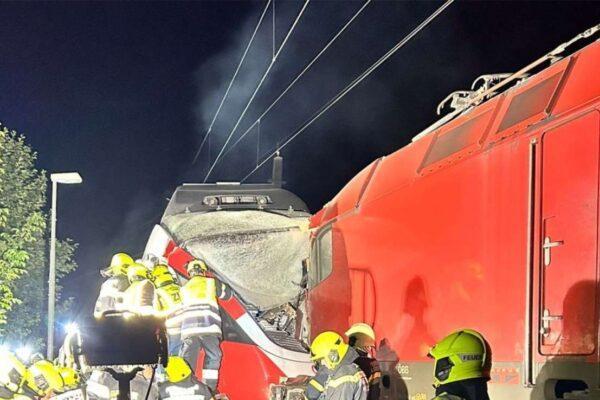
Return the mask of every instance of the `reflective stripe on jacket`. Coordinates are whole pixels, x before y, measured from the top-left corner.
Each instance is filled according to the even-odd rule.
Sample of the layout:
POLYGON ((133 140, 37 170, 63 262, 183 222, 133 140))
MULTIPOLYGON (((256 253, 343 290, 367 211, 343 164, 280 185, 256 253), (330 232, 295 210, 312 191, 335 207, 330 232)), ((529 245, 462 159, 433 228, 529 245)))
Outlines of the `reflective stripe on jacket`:
POLYGON ((315 376, 310 379, 307 386, 306 391, 306 397, 310 400, 318 400, 322 394, 325 389, 325 385, 327 380, 329 376, 326 367, 321 366, 317 371, 315 376))
POLYGON ((324 400, 367 400, 368 390, 368 384, 365 375, 356 364, 351 363, 351 364, 340 365, 336 371, 331 375, 325 385, 324 393, 324 400))
POLYGON ((209 390, 205 385, 192 375, 181 382, 175 383, 166 382, 159 384, 159 398, 162 400, 209 400, 213 398, 209 390))
POLYGON ((202 276, 194 276, 181 289, 181 294, 183 307, 179 313, 173 317, 173 324, 181 325, 181 336, 183 337, 201 334, 221 334, 221 320, 217 298, 225 298, 228 294, 225 285, 213 278, 202 276))

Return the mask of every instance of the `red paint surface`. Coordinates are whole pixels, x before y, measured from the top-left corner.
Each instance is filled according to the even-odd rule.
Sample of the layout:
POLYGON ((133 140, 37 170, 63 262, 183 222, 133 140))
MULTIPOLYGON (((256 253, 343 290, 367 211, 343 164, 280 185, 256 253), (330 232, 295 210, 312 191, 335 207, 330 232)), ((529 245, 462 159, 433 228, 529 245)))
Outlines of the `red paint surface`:
POLYGON ((229 298, 231 299, 225 300, 219 300, 219 305, 230 315, 232 319, 236 320, 240 317, 246 313, 244 306, 234 297, 229 298))
POLYGON ((253 345, 229 342, 223 342, 221 347, 224 354, 220 371, 219 386, 219 391, 226 394, 231 400, 268 399, 269 385, 272 383, 278 383, 280 377, 285 376, 259 348, 253 345))
POLYGON ((172 251, 168 254, 168 261, 169 265, 173 268, 179 273, 184 276, 187 276, 186 264, 195 258, 180 247, 174 247, 172 251))
POLYGON ((379 341, 386 339, 401 361, 425 361, 428 348, 451 331, 465 327, 480 330, 491 344, 495 361, 522 362, 524 349, 529 183, 529 152, 531 139, 537 140, 532 252, 534 272, 532 338, 534 355, 540 363, 562 354, 589 354, 588 361, 598 362, 598 317, 596 290, 598 283, 598 169, 600 124, 597 110, 600 106, 600 43, 595 43, 541 72, 522 85, 493 99, 415 142, 382 159, 372 173, 373 164, 367 167, 311 220, 317 238, 324 229, 333 229, 333 273, 314 287, 308 297, 312 337, 324 330, 333 329, 342 332, 360 316, 373 319, 379 341), (475 126, 482 132, 469 132, 464 149, 421 169, 435 138, 481 114, 483 110, 490 113, 490 120, 475 126), (498 132, 498 128, 512 100, 538 83, 561 73, 558 87, 538 105, 531 105, 532 110, 542 110, 498 132), (553 250, 553 265, 543 270, 541 252, 545 229, 566 244, 553 250), (554 345, 539 332, 544 306, 563 318, 552 322, 554 345), (553 132, 554 139, 543 139, 544 132, 553 132))

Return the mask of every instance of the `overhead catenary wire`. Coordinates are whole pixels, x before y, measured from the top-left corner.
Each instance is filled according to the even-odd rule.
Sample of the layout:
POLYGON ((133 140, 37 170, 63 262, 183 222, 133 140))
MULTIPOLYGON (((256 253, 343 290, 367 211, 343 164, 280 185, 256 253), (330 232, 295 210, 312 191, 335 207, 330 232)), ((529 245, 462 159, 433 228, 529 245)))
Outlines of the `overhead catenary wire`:
POLYGON ((303 14, 310 1, 311 0, 305 0, 303 5, 292 25, 288 31, 281 44, 268 66, 242 112, 221 148, 217 156, 208 171, 203 181, 205 183, 215 167, 217 162, 222 155, 224 150, 234 134, 261 87, 278 58, 280 54, 294 30, 303 14))
POLYGON ((217 109, 215 113, 200 145, 193 159, 192 164, 196 162, 200 154, 203 147, 211 132, 215 122, 227 97, 234 82, 238 74, 252 44, 260 26, 272 1, 275 0, 267 0, 267 2, 246 47, 234 73, 229 83, 217 109))
POLYGON ((275 33, 276 19, 275 4, 275 0, 273 0, 272 3, 272 55, 273 59, 275 57, 276 45, 276 37, 275 33))
POLYGON ((453 0, 448 0, 437 9, 401 40, 384 55, 356 78, 341 91, 328 101, 314 114, 307 120, 280 145, 273 151, 262 161, 247 174, 243 178, 241 182, 245 181, 266 163, 270 159, 279 153, 279 151, 288 145, 303 132, 322 115, 338 102, 355 87, 359 84, 388 59, 407 43, 430 23, 448 7, 455 1, 453 0))
POLYGON ((230 153, 249 133, 271 110, 300 79, 333 44, 341 35, 357 18, 372 0, 367 0, 359 9, 344 25, 314 57, 292 81, 288 85, 281 93, 265 110, 256 120, 224 153, 221 157, 221 160, 230 153))

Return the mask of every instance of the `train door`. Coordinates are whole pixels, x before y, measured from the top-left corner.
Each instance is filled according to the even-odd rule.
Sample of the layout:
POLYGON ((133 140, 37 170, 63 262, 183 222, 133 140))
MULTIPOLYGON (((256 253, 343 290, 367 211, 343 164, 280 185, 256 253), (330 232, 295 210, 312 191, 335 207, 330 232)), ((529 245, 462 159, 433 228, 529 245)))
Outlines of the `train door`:
POLYGON ((597 281, 598 225, 599 135, 600 120, 599 113, 594 111, 544 133, 541 139, 541 205, 540 233, 539 237, 540 253, 538 340, 539 352, 542 356, 590 355, 595 353, 597 344, 597 281))

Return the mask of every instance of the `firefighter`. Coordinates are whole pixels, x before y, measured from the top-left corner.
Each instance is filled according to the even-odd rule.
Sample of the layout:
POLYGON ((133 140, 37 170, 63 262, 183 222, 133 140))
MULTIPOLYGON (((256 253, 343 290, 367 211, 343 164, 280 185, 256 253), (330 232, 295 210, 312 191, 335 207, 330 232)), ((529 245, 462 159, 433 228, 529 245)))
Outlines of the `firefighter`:
POLYGON ((166 381, 159 383, 159 395, 161 400, 209 400, 213 399, 212 395, 208 387, 198 380, 194 375, 191 368, 183 358, 176 356, 170 356, 165 370, 166 376, 166 381))
POLYGON ((169 343, 169 350, 171 354, 180 348, 180 329, 175 318, 176 313, 182 308, 182 302, 180 290, 180 286, 176 283, 167 266, 162 264, 157 264, 152 271, 152 278, 155 289, 155 312, 158 317, 165 318, 165 324, 167 331, 169 343))
POLYGON ((79 330, 76 325, 73 325, 68 328, 64 339, 57 358, 54 363, 64 383, 64 391, 74 390, 83 386, 79 372, 81 369, 80 357, 81 353, 81 339, 79 330))
POLYGON ((95 318, 100 318, 105 312, 116 311, 122 311, 123 307, 123 295, 129 284, 127 277, 127 268, 134 263, 132 257, 125 253, 117 253, 112 257, 110 265, 101 271, 101 276, 109 278, 101 285, 100 293, 95 305, 94 314, 95 318))
MULTIPOLYGON (((35 399, 48 396, 55 392, 59 392, 67 389, 61 369, 42 357, 34 356, 32 364, 28 369, 13 353, 3 351, 0 355, 0 398, 16 400, 35 399)), ((75 375, 71 368, 68 374, 75 375)), ((67 384, 73 384, 70 379, 67 384)), ((64 371, 65 377, 68 371, 64 371)))
POLYGON ((59 369, 49 361, 44 359, 36 362, 28 368, 28 372, 26 381, 26 385, 35 392, 37 396, 42 397, 48 396, 54 392, 59 392, 65 390, 65 385, 59 369))
POLYGON ((180 313, 175 317, 175 321, 181 324, 181 336, 182 344, 179 355, 186 360, 196 375, 197 360, 199 350, 203 349, 205 354, 202 372, 202 380, 212 391, 216 392, 218 381, 218 376, 222 355, 220 345, 222 338, 221 321, 218 298, 225 299, 230 296, 230 291, 225 285, 216 279, 208 276, 208 269, 203 260, 191 260, 186 267, 190 279, 181 289, 183 307, 180 313))
POLYGON ((490 378, 491 356, 488 344, 480 333, 469 329, 461 329, 447 336, 432 347, 428 356, 434 359, 434 384, 436 396, 434 400, 489 400, 487 388, 487 382, 490 378))
POLYGON ((368 395, 368 384, 365 375, 359 367, 353 362, 357 357, 357 352, 344 342, 342 336, 334 332, 328 331, 320 334, 315 338, 311 345, 311 360, 315 362, 319 361, 324 365, 320 368, 327 373, 321 397, 323 400, 366 400, 368 395))
POLYGON ((380 396, 380 388, 381 372, 379 362, 375 359, 373 354, 375 349, 375 333, 372 327, 365 323, 354 323, 345 334, 348 337, 349 345, 357 351, 358 357, 354 361, 360 368, 364 372, 369 384, 369 391, 368 400, 377 400, 380 396))
POLYGON ((3 351, 0 355, 0 399, 12 399, 23 393, 26 379, 28 374, 26 366, 13 354, 7 351, 3 351))
POLYGON ((62 345, 59 350, 58 356, 55 362, 59 366, 77 369, 81 369, 80 355, 81 357, 81 337, 79 329, 76 324, 72 323, 67 326, 67 331, 62 345))
POLYGON ((148 269, 143 264, 137 263, 132 263, 127 269, 127 277, 129 282, 129 286, 124 293, 124 309, 127 311, 137 315, 154 315, 154 286, 150 279, 150 274, 148 269))

